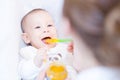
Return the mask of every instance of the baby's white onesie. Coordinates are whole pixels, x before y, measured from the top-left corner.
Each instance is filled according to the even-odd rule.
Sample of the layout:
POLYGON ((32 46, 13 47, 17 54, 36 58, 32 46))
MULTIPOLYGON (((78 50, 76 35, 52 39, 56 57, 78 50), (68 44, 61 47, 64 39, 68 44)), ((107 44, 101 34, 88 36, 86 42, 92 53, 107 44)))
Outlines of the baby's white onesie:
MULTIPOLYGON (((37 53, 37 49, 31 46, 26 46, 28 47, 25 47, 20 50, 20 54, 21 58, 19 65, 19 71, 18 71, 20 76, 22 80, 35 80, 38 75, 43 68, 43 66, 44 68, 47 64, 42 65, 39 69, 34 63, 33 60, 37 53)), ((72 61, 72 57, 73 59, 72 53, 69 53, 67 49, 67 45, 63 44, 57 44, 55 48, 51 48, 49 52, 48 51, 49 59, 54 61, 56 58, 58 59, 62 57, 62 63, 63 61, 66 66, 66 68, 68 72, 68 77, 72 78, 72 80, 74 80, 76 75, 76 72, 72 66, 71 67, 72 61)))

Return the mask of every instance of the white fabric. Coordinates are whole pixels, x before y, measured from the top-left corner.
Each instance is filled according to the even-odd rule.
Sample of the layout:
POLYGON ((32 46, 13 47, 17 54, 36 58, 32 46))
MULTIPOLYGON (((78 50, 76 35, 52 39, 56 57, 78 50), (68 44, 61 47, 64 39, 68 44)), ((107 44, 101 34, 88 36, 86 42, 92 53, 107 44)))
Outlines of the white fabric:
POLYGON ((97 67, 95 68, 89 69, 79 73, 77 78, 75 79, 78 80, 120 80, 120 68, 116 69, 117 68, 102 67, 97 67))
POLYGON ((19 47, 20 33, 19 22, 19 18, 18 14, 19 16, 18 6, 20 6, 19 3, 19 1, 13 0, 1 0, 0 3, 0 80, 19 80, 19 77, 17 72, 18 58, 19 57, 18 54, 19 47))
MULTIPOLYGON (((46 64, 44 64, 39 68, 36 66, 35 65, 33 62, 33 60, 37 53, 37 49, 31 46, 27 46, 27 47, 21 49, 20 54, 22 58, 21 62, 20 60, 19 69, 19 73, 22 79, 25 80, 35 80, 35 79, 38 75, 39 73, 45 66, 49 64, 49 61, 48 64, 44 63, 46 64)), ((57 44, 57 46, 56 47, 51 49, 48 53, 48 55, 52 55, 51 54, 53 55, 49 57, 53 58, 51 57, 53 56, 54 58, 56 54, 56 58, 58 53, 62 55, 62 61, 66 66, 68 73, 68 77, 73 78, 71 79, 75 79, 76 73, 76 71, 69 65, 70 64, 66 62, 68 62, 66 58, 68 57, 66 56, 72 54, 67 51, 67 46, 63 44, 57 44)))

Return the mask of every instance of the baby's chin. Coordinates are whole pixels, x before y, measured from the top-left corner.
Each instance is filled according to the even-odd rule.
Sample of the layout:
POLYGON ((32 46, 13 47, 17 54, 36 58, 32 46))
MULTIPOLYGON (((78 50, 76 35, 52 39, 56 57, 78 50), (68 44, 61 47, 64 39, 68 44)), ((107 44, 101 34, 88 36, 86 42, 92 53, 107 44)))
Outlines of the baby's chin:
POLYGON ((54 48, 56 45, 56 43, 49 44, 43 43, 43 45, 39 46, 38 49, 41 48, 47 47, 48 48, 54 48))
POLYGON ((36 49, 45 48, 45 47, 50 48, 54 48, 56 46, 55 42, 54 44, 50 44, 38 45, 34 46, 36 45, 30 45, 32 46, 36 48, 36 49))
POLYGON ((51 43, 53 44, 46 44, 46 46, 50 48, 54 48, 56 45, 56 43, 51 43))

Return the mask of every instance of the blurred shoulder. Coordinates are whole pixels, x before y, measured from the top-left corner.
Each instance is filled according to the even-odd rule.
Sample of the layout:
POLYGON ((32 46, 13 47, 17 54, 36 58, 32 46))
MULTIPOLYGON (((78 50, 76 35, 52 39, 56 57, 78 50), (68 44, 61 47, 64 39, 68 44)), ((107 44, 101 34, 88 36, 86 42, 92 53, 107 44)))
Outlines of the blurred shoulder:
POLYGON ((120 75, 119 77, 120 73, 120 69, 117 69, 105 67, 97 67, 95 68, 90 69, 80 72, 78 75, 78 76, 76 80, 120 80, 120 75))

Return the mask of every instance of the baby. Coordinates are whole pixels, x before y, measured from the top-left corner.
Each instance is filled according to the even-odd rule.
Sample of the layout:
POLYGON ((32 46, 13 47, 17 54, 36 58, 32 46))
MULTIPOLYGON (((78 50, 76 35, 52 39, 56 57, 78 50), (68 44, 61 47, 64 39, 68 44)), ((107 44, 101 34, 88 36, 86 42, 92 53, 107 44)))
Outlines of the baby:
POLYGON ((57 38, 57 32, 53 20, 48 12, 42 9, 34 9, 24 16, 21 22, 22 29, 23 33, 22 32, 22 37, 24 41, 28 46, 21 49, 20 51, 20 55, 22 58, 19 65, 19 71, 20 77, 24 80, 36 80, 37 77, 41 70, 43 70, 46 66, 48 62, 53 61, 59 61, 59 60, 63 62, 66 66, 67 71, 68 73, 68 77, 72 78, 74 80, 74 78, 76 74, 75 70, 70 66, 70 65, 72 58, 72 54, 67 50, 67 46, 63 44, 58 44, 54 43, 50 44, 44 41, 48 39, 53 39, 57 38))

